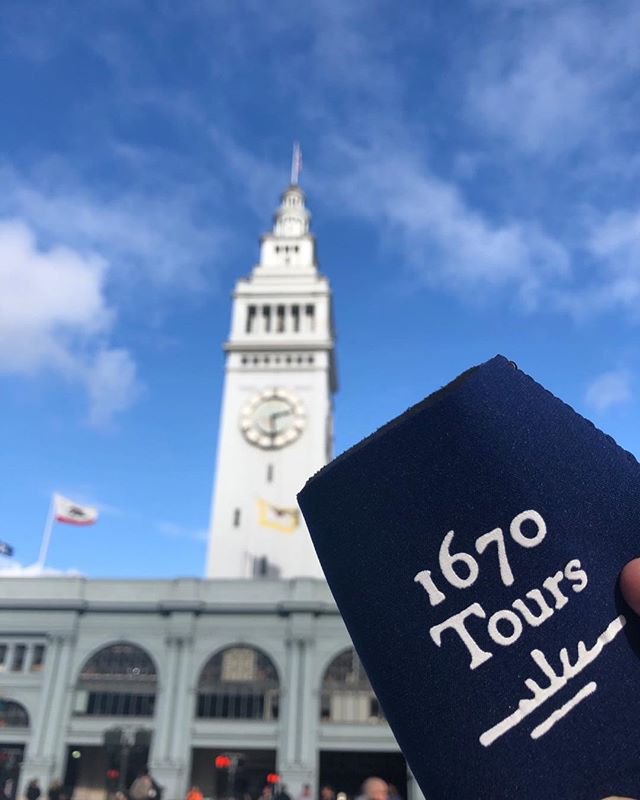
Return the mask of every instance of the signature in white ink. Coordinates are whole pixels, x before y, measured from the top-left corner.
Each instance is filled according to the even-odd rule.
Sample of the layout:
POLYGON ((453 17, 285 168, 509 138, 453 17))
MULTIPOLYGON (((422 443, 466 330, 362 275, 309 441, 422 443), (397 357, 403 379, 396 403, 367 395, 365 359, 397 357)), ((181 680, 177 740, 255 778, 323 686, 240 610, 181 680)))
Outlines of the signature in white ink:
MULTIPOLYGON (((567 648, 562 648, 559 653, 562 670, 561 674, 556 673, 540 650, 535 649, 529 654, 549 681, 548 686, 542 687, 531 678, 525 679, 525 684, 533 696, 519 700, 517 710, 481 735, 479 741, 483 746, 488 747, 500 737, 517 725, 526 717, 542 705, 598 657, 606 645, 612 642, 624 627, 626 623, 625 615, 620 615, 610 623, 591 648, 587 649, 583 641, 579 641, 577 646, 578 656, 573 665, 570 661, 567 648)), ((574 697, 533 730, 532 737, 537 738, 543 735, 559 720, 580 702, 595 691, 597 686, 592 682, 579 691, 574 697)))

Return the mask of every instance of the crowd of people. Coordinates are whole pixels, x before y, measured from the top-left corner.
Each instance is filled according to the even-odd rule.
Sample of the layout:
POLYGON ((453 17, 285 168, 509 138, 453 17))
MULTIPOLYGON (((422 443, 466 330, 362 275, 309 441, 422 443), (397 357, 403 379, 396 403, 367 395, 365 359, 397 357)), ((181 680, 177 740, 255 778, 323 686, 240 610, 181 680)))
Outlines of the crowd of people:
MULTIPOLYGON (((402 800, 396 787, 379 777, 371 776, 364 781, 359 794, 349 798, 345 791, 337 791, 331 786, 327 784, 321 786, 318 800, 402 800)), ((247 793, 241 800, 293 800, 287 789, 286 785, 280 783, 272 785, 266 783, 257 799, 247 793)), ((304 784, 300 793, 294 800, 315 800, 310 784, 304 784)), ((203 796, 198 787, 194 786, 186 796, 186 800, 204 800, 203 796)))
MULTIPOLYGON (((162 800, 162 788, 151 776, 146 767, 138 775, 127 790, 120 789, 113 794, 114 800, 162 800)), ((24 792, 25 800, 72 800, 61 781, 55 779, 48 787, 45 798, 37 780, 33 779, 28 782, 24 792)), ((202 800, 202 794, 199 798, 194 797, 190 800, 202 800)))
MULTIPOLYGON (((354 798, 348 798, 345 792, 336 792, 332 786, 326 785, 321 786, 318 800, 402 800, 396 788, 381 778, 372 776, 366 779, 362 784, 361 793, 354 798)), ((127 791, 119 790, 114 795, 114 800, 162 800, 162 789, 146 768, 140 772, 127 791)), ((37 780, 33 779, 28 782, 25 791, 25 800, 72 800, 67 795, 61 781, 55 779, 48 787, 45 798, 37 780)), ((266 784, 257 799, 247 793, 241 800, 293 800, 284 784, 266 784)), ((185 800, 205 800, 199 786, 193 784, 186 795, 185 800)), ((295 800, 314 800, 311 784, 305 784, 295 800)))
MULTIPOLYGON (((64 793, 63 785, 60 780, 53 780, 47 789, 46 796, 49 800, 69 800, 64 793)), ((35 778, 28 782, 25 791, 26 800, 39 800, 42 796, 42 792, 38 782, 35 778)))

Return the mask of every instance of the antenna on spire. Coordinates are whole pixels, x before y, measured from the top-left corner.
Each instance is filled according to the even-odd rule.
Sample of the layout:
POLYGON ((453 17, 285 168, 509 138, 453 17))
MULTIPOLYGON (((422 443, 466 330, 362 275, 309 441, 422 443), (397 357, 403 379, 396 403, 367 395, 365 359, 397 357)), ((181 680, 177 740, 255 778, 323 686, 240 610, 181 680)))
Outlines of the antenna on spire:
POLYGON ((300 172, 302 171, 302 155, 299 142, 294 142, 293 147, 291 167, 291 186, 297 186, 298 184, 300 172))

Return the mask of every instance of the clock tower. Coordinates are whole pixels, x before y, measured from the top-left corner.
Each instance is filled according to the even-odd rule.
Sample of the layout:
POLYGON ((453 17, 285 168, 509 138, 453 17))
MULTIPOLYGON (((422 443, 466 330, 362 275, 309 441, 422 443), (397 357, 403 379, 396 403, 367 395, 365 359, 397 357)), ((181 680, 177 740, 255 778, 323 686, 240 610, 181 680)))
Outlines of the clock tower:
POLYGON ((332 457, 332 397, 337 387, 330 289, 328 280, 318 272, 315 239, 309 230, 310 216, 295 174, 274 216, 273 230, 261 237, 259 262, 248 277, 237 282, 234 292, 230 337, 224 346, 226 361, 206 577, 233 578, 322 577, 322 572, 295 497, 307 479, 332 457))

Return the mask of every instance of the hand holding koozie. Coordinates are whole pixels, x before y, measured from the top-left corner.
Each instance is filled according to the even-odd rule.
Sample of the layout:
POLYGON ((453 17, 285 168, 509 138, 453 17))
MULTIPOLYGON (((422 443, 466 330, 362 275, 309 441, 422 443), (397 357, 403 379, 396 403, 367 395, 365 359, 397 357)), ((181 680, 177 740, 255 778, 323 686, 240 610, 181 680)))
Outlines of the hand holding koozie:
POLYGON ((427 799, 599 800, 608 794, 640 795, 640 662, 637 656, 638 622, 615 589, 620 568, 640 551, 640 465, 609 438, 501 356, 469 371, 331 463, 308 483, 298 498, 325 573, 346 624, 395 735, 427 799))

